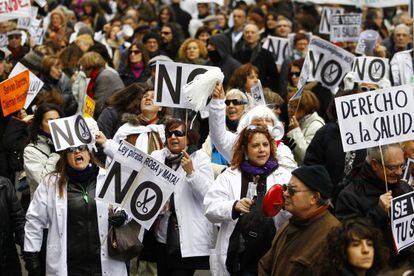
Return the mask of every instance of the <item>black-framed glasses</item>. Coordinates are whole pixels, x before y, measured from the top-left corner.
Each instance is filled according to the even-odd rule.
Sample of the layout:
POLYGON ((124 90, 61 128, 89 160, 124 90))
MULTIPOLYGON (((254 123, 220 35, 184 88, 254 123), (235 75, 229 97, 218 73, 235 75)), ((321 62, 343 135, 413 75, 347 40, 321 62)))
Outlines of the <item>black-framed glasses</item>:
POLYGON ((231 102, 234 106, 247 104, 248 103, 243 100, 238 99, 234 99, 230 100, 226 99, 225 102, 226 106, 230 106, 231 102))
POLYGON ((289 77, 296 77, 296 78, 300 77, 300 72, 292 72, 288 74, 291 76, 289 77))
POLYGON ((365 92, 377 90, 375 88, 365 87, 367 86, 363 86, 360 88, 362 92, 365 92))
POLYGON ((283 190, 288 192, 286 193, 288 193, 290 197, 291 195, 291 197, 295 195, 296 193, 305 192, 312 191, 308 189, 306 190, 297 190, 291 186, 289 185, 283 185, 283 190))
POLYGON ((161 35, 169 35, 173 32, 169 32, 163 31, 165 32, 161 32, 161 35))
POLYGON ((166 137, 169 138, 173 136, 174 134, 175 136, 176 137, 183 137, 187 134, 185 132, 178 130, 173 130, 175 131, 170 131, 166 132, 166 137))
POLYGON ((65 150, 68 152, 76 152, 77 150, 79 151, 83 151, 87 149, 87 145, 79 145, 81 146, 74 147, 70 147, 65 150))
POLYGON ((17 39, 21 38, 21 35, 17 34, 13 34, 15 35, 8 35, 8 39, 17 39))

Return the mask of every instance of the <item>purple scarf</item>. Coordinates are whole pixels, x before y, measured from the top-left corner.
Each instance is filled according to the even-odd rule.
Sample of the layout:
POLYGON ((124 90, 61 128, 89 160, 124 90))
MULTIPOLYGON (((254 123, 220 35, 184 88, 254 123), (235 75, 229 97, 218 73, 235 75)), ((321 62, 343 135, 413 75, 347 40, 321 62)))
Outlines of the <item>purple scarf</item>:
POLYGON ((132 73, 136 79, 139 78, 144 70, 144 64, 141 60, 141 62, 135 64, 131 64, 131 71, 132 73))
POLYGON ((264 165, 259 167, 253 165, 246 160, 242 162, 240 167, 242 171, 251 175, 256 176, 258 175, 263 176, 261 175, 266 176, 270 175, 273 171, 277 169, 279 166, 278 162, 273 157, 269 157, 269 158, 264 165))

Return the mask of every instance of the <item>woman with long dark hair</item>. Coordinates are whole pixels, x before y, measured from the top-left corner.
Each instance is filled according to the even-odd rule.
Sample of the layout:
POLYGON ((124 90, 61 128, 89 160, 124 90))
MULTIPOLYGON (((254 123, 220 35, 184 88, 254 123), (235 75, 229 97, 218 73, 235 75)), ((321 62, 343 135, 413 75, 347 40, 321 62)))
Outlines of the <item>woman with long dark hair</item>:
POLYGON ((127 275, 126 266, 124 262, 116 260, 108 256, 107 236, 108 232, 108 224, 118 227, 124 224, 127 217, 125 211, 119 211, 112 215, 108 216, 109 205, 95 200, 96 192, 101 189, 97 183, 98 168, 91 153, 86 144, 69 148, 60 153, 60 158, 53 173, 49 174, 43 179, 35 193, 26 215, 24 250, 24 256, 27 269, 31 275, 40 275, 39 267, 40 267, 39 253, 42 245, 43 233, 42 229, 48 227, 46 262, 46 275, 127 275))
POLYGON ((121 62, 122 66, 120 66, 119 73, 120 76, 126 87, 127 86, 136 82, 145 82, 150 76, 150 71, 148 66, 149 58, 148 52, 143 44, 139 42, 135 42, 128 48, 126 53, 124 62, 121 62))

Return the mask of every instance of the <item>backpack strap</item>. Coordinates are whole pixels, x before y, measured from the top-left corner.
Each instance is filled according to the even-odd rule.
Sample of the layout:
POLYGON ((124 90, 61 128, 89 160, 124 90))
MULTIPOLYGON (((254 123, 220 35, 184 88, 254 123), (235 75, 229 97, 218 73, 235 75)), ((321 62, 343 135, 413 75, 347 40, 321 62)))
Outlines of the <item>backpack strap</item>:
POLYGON ((48 157, 50 156, 43 151, 37 147, 28 145, 28 147, 34 148, 38 150, 40 152, 47 157, 48 157))
POLYGON ((242 182, 240 198, 244 198, 247 195, 248 185, 250 181, 250 176, 242 171, 241 176, 242 179, 241 184, 242 182))

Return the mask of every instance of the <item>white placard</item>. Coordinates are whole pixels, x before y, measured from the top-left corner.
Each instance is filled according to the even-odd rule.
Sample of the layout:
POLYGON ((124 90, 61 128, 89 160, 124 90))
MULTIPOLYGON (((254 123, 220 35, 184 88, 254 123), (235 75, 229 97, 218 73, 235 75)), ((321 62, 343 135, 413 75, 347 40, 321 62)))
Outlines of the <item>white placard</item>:
POLYGON ((30 17, 30 1, 28 0, 17 0, 15 1, 4 1, 0 2, 0 22, 15 19, 27 17, 30 17))
POLYGON ((95 139, 91 133, 87 124, 84 118, 80 115, 74 115, 72 116, 49 121, 48 122, 52 138, 56 151, 61 151, 66 149, 70 147, 76 147, 82 145, 95 143, 95 139))
POLYGON ((29 29, 29 32, 33 41, 35 45, 42 45, 43 43, 43 39, 46 31, 43 28, 35 27, 31 25, 29 29))
POLYGON ((414 139, 414 121, 413 116, 414 104, 413 87, 409 85, 394 87, 335 98, 335 102, 342 143, 344 151, 346 152, 394 143, 396 143, 414 139))
POLYGON ((321 15, 321 19, 319 27, 319 33, 322 34, 330 34, 330 23, 331 15, 334 14, 343 14, 345 9, 341 8, 327 7, 323 7, 322 13, 321 15))
POLYGON ((378 83, 380 80, 385 79, 389 80, 389 70, 390 72, 389 60, 386 58, 371 57, 364 56, 360 57, 356 57, 353 66, 352 71, 355 77, 355 82, 360 83, 378 83))
MULTIPOLYGON (((29 82, 30 80, 29 89, 27 94, 26 101, 24 107, 26 109, 27 109, 38 93, 42 88, 44 84, 44 82, 40 79, 33 73, 29 70, 29 82)), ((19 62, 18 62, 13 69, 10 74, 10 78, 24 71, 29 69, 27 68, 19 62)))
POLYGON ((334 94, 337 88, 344 77, 352 68, 353 61, 355 56, 347 51, 327 41, 317 37, 313 37, 309 44, 309 48, 300 77, 298 88, 301 88, 306 81, 318 81, 325 87, 329 88, 334 94))
POLYGON ((354 42, 358 41, 361 30, 362 18, 362 14, 351 13, 349 14, 335 14, 331 15, 330 20, 330 41, 335 42, 354 42))
POLYGON ((181 177, 178 173, 170 168, 141 151, 127 142, 123 141, 119 146, 110 167, 108 168, 105 180, 99 193, 97 199, 125 208, 126 212, 136 220, 141 225, 148 230, 152 225, 161 210, 173 192, 177 183, 180 181, 181 177))
POLYGON ((398 252, 414 244, 414 191, 409 193, 393 198, 391 204, 391 228, 395 246, 398 252))
POLYGON ((7 35, 3 34, 0 34, 0 47, 6 47, 8 44, 8 39, 7 35))
POLYGON ((284 63, 283 62, 291 56, 291 48, 289 39, 272 36, 268 36, 263 44, 262 48, 266 49, 272 53, 274 57, 275 63, 280 66, 284 63))
POLYGON ((262 86, 260 80, 257 81, 259 82, 255 85, 251 87, 250 91, 251 97, 252 97, 254 102, 254 106, 261 105, 266 105, 265 99, 262 86))
POLYGON ((413 177, 414 169, 414 160, 410 158, 409 157, 406 164, 406 168, 404 173, 403 178, 408 184, 408 185, 413 186, 414 184, 414 175, 413 177))
POLYGON ((211 69, 216 67, 181 63, 169 62, 163 61, 161 62, 157 62, 156 66, 155 87, 155 103, 160 106, 186 108, 186 107, 182 91, 184 85, 192 81, 197 75, 202 74, 211 69))

